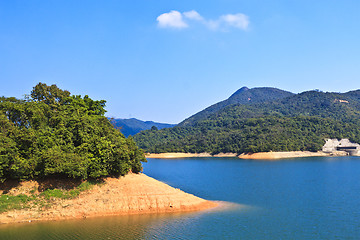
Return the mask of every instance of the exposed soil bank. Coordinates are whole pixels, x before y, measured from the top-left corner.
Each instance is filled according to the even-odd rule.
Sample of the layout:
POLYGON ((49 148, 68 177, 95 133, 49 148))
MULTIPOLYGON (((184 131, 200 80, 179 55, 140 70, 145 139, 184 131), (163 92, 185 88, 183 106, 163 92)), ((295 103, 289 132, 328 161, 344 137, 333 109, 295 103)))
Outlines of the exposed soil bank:
POLYGON ((113 215, 169 212, 196 211, 216 207, 218 203, 202 199, 174 188, 166 184, 149 177, 143 174, 129 174, 124 177, 116 178, 109 178, 105 179, 105 184, 95 186, 91 190, 81 193, 79 197, 69 200, 57 200, 52 204, 50 208, 43 208, 35 207, 28 209, 14 210, 0 214, 0 223, 9 223, 52 220, 58 220, 91 217, 113 215))
POLYGON ((327 156, 348 156, 347 152, 341 151, 330 153, 326 153, 321 151, 317 152, 301 151, 290 151, 288 152, 267 152, 251 153, 243 154, 239 155, 235 153, 221 153, 213 156, 208 153, 161 153, 157 154, 151 153, 146 154, 146 158, 160 158, 167 159, 176 158, 199 157, 239 157, 240 159, 269 160, 274 160, 290 158, 304 157, 327 156))
POLYGON ((321 151, 317 152, 299 151, 292 151, 290 152, 262 152, 250 154, 243 154, 239 155, 239 158, 244 159, 250 159, 269 160, 284 159, 289 158, 306 157, 325 156, 332 156, 328 153, 325 153, 321 151))
POLYGON ((147 153, 146 156, 148 158, 177 158, 196 157, 237 157, 238 154, 234 153, 221 153, 214 155, 209 154, 211 153, 157 153, 159 154, 151 153, 147 153))

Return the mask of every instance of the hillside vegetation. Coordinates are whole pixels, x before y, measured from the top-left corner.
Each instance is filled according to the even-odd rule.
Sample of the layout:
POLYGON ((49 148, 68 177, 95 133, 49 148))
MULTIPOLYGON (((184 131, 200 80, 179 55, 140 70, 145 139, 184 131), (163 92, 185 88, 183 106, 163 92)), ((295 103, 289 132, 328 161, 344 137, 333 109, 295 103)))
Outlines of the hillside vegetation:
POLYGON ((129 118, 131 119, 110 119, 110 122, 118 129, 123 133, 125 137, 132 136, 136 134, 141 131, 150 129, 156 127, 154 128, 160 129, 174 127, 175 125, 173 124, 159 123, 151 121, 143 121, 133 118, 129 118))
POLYGON ((244 105, 256 103, 262 103, 274 100, 276 100, 288 97, 295 95, 290 92, 274 88, 265 87, 259 88, 255 88, 251 89, 244 87, 238 90, 227 99, 211 106, 197 113, 181 122, 178 126, 187 126, 195 124, 198 121, 208 117, 212 114, 217 112, 231 105, 238 104, 244 104, 244 105))
POLYGON ((33 89, 30 95, 21 100, 11 97, 0 97, 0 180, 13 179, 24 179, 55 176, 80 178, 84 179, 115 175, 124 175, 130 171, 138 173, 142 169, 141 161, 145 161, 143 153, 131 138, 127 139, 117 130, 111 124, 104 115, 105 100, 95 101, 87 96, 71 95, 70 92, 59 89, 56 85, 48 86, 39 82, 33 89))
MULTIPOLYGON (((215 154, 221 152, 230 152, 239 153, 273 151, 316 151, 321 150, 326 138, 347 138, 355 142, 360 142, 360 91, 354 91, 342 94, 338 93, 325 93, 317 91, 310 91, 299 94, 279 97, 275 100, 264 99, 251 103, 238 102, 219 109, 209 114, 197 114, 175 127, 156 131, 152 130, 144 131, 138 134, 134 138, 140 147, 151 153, 172 152, 209 152, 215 154)), ((245 89, 235 94, 242 95, 253 89, 245 89)), ((257 91, 263 91, 266 96, 267 88, 258 88, 257 91)), ((237 99, 243 99, 239 95, 237 99)))

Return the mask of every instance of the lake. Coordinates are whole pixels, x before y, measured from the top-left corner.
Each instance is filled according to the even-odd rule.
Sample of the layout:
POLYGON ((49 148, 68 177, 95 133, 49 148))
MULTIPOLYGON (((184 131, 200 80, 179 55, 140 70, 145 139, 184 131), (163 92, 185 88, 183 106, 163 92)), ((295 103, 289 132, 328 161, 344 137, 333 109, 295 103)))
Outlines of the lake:
POLYGON ((148 159, 148 163, 144 163, 144 173, 156 179, 187 192, 206 199, 230 202, 232 207, 219 211, 208 211, 192 213, 158 214, 106 217, 78 220, 7 225, 0 225, 0 239, 360 239, 360 157, 310 157, 295 160, 265 161, 243 160, 235 158, 211 158, 161 159, 148 159))

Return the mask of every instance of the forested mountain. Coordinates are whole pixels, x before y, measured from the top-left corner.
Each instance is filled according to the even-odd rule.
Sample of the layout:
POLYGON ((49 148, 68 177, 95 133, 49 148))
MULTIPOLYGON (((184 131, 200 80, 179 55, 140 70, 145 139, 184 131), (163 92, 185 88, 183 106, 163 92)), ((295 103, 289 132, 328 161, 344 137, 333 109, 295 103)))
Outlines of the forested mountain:
POLYGON ((21 100, 14 98, 0 97, 0 182, 9 179, 23 179, 47 177, 69 177, 85 179, 116 175, 124 175, 130 171, 137 172, 142 170, 141 161, 146 161, 142 152, 132 139, 126 139, 121 132, 115 129, 104 115, 105 100, 95 101, 87 96, 71 95, 70 92, 59 89, 56 85, 48 86, 39 82, 33 89, 29 96, 21 100))
POLYGON ((290 92, 274 88, 266 87, 258 88, 254 88, 250 89, 246 87, 242 87, 233 94, 227 99, 211 106, 190 117, 179 124, 179 126, 186 126, 191 125, 198 121, 207 117, 212 114, 217 112, 222 109, 230 105, 237 104, 247 104, 260 103, 274 100, 281 99, 295 95, 290 92))
POLYGON ((133 136, 134 135, 141 131, 150 129, 154 126, 158 129, 168 128, 176 126, 174 125, 176 124, 156 123, 158 122, 148 121, 142 121, 135 118, 131 118, 129 119, 110 119, 111 123, 118 129, 127 137, 131 135, 133 136))
MULTIPOLYGON (((297 94, 289 94, 285 97, 254 102, 238 102, 227 106, 211 113, 201 114, 196 114, 197 117, 187 124, 181 124, 173 128, 156 131, 144 131, 133 137, 139 146, 149 152, 208 152, 212 153, 225 152, 233 152, 237 153, 271 151, 290 151, 303 150, 316 151, 321 150, 326 138, 350 138, 351 141, 360 142, 360 90, 343 93, 326 93, 318 91, 310 91, 297 94)), ((266 88, 257 88, 259 92, 266 88)), ((245 90, 241 89, 240 94, 245 90)))
POLYGON ((315 116, 323 118, 330 118, 343 121, 351 121, 360 117, 360 90, 342 94, 340 93, 327 93, 315 91, 308 91, 275 101, 251 104, 247 105, 241 104, 235 104, 225 108, 201 120, 210 119, 216 119, 227 118, 225 119, 254 118, 270 115, 279 116, 315 116))

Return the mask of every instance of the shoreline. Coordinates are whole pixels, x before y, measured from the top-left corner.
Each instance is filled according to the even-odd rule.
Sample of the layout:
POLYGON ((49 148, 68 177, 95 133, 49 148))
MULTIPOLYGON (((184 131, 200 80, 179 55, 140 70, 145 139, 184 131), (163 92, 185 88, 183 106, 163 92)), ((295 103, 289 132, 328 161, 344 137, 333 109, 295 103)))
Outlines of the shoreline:
POLYGON ((147 158, 161 158, 165 159, 178 158, 198 157, 237 157, 238 155, 239 154, 233 153, 221 153, 214 155, 209 154, 211 153, 187 153, 173 152, 175 153, 170 152, 168 153, 146 153, 145 156, 147 158))
POLYGON ((206 200, 172 187, 164 183, 142 174, 130 174, 119 178, 106 178, 104 185, 96 185, 91 189, 80 194, 77 198, 65 200, 60 199, 54 200, 49 208, 39 207, 34 207, 26 209, 8 211, 0 214, 0 224, 21 223, 39 221, 54 221, 72 219, 79 219, 106 216, 140 214, 183 212, 199 211, 217 207, 222 204, 218 202, 206 200))
POLYGON ((263 152, 248 154, 242 154, 238 156, 240 159, 244 159, 265 160, 275 160, 291 158, 315 157, 318 157, 333 156, 329 153, 325 153, 321 151, 316 152, 302 151, 290 151, 286 152, 263 152))
POLYGON ((251 153, 243 154, 239 155, 235 153, 223 153, 217 154, 212 156, 211 154, 207 153, 161 153, 156 154, 154 153, 146 153, 146 158, 174 159, 179 158, 202 157, 237 157, 240 159, 263 160, 277 160, 291 158, 314 157, 319 157, 342 156, 348 156, 346 152, 339 151, 332 153, 327 153, 320 151, 316 152, 304 151, 289 151, 287 152, 267 152, 251 153))

